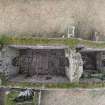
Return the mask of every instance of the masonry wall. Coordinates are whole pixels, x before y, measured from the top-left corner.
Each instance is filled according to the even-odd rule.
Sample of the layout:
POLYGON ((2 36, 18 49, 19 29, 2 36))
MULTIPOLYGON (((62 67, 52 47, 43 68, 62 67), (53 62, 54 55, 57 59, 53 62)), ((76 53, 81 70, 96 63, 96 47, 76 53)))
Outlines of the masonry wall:
POLYGON ((6 89, 2 88, 0 88, 0 105, 5 105, 5 93, 6 89))
POLYGON ((76 32, 76 35, 80 35, 84 37, 89 38, 90 36, 93 31, 98 31, 99 33, 97 34, 101 35, 105 35, 105 29, 104 31, 105 25, 105 1, 103 0, 90 0, 92 1, 86 0, 0 0, 0 34, 15 35, 23 35, 37 36, 35 35, 42 36, 50 36, 55 35, 60 36, 64 35, 65 31, 68 28, 66 27, 72 25, 76 26, 78 32, 76 32))
POLYGON ((6 58, 5 62, 7 67, 7 70, 9 78, 11 78, 11 76, 16 76, 17 75, 19 71, 17 67, 15 66, 13 66, 13 61, 12 60, 17 56, 19 52, 15 49, 10 49, 12 48, 7 47, 6 52, 5 60, 6 58))
POLYGON ((0 52, 0 72, 6 73, 5 74, 7 79, 11 77, 11 76, 15 76, 18 72, 18 68, 15 66, 13 66, 12 62, 13 64, 12 60, 15 59, 13 58, 17 56, 18 52, 16 49, 12 49, 7 46, 5 46, 0 52))

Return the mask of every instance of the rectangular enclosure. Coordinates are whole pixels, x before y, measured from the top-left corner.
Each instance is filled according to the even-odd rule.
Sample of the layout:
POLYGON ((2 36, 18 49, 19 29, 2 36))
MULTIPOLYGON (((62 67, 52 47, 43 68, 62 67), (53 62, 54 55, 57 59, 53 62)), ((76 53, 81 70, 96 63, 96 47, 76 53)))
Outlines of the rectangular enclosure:
POLYGON ((25 74, 23 73, 25 73, 29 75, 36 75, 34 74, 39 75, 65 75, 65 53, 64 49, 22 49, 20 50, 19 51, 19 73, 25 74))
POLYGON ((90 48, 84 48, 86 49, 82 49, 80 53, 81 53, 84 64, 83 62, 83 70, 82 79, 80 81, 84 83, 84 82, 91 83, 89 82, 96 83, 100 83, 105 81, 105 49, 101 49, 95 48, 94 49, 90 48))
POLYGON ((11 62, 12 60, 12 66, 16 68, 16 69, 13 70, 18 72, 16 72, 14 77, 13 75, 10 79, 10 81, 23 82, 44 83, 54 83, 65 82, 69 82, 66 71, 67 59, 66 55, 66 51, 68 48, 68 46, 60 45, 10 45, 9 48, 13 49, 17 52, 16 55, 17 56, 12 57, 11 62))
POLYGON ((104 72, 105 70, 105 49, 97 49, 93 48, 95 49, 84 49, 80 51, 82 52, 80 52, 82 56, 83 62, 84 60, 84 66, 83 64, 84 70, 89 70, 94 71, 94 70, 98 72, 104 72))

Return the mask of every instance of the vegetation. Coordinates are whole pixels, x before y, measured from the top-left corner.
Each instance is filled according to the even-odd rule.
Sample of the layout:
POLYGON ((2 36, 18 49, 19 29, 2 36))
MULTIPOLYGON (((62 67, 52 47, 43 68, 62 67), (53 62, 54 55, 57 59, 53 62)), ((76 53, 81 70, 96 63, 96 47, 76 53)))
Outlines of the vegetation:
POLYGON ((10 37, 3 35, 1 35, 0 38, 0 45, 2 46, 9 43, 10 41, 10 37))
POLYGON ((65 89, 69 88, 67 89, 72 88, 98 88, 102 87, 100 88, 105 87, 105 83, 104 82, 98 83, 44 83, 46 84, 42 83, 36 83, 22 82, 18 83, 14 82, 8 82, 8 83, 3 86, 5 86, 13 88, 13 87, 16 88, 16 87, 19 88, 28 88, 26 87, 30 88, 34 88, 45 89, 50 88, 48 89, 56 88, 60 88, 62 89, 67 88, 65 89))
POLYGON ((0 72, 0 74, 1 84, 4 85, 8 82, 7 81, 5 74, 0 72))
POLYGON ((71 38, 67 39, 69 38, 64 39, 64 38, 59 39, 61 38, 54 39, 46 38, 19 38, 13 37, 15 38, 10 38, 11 42, 10 40, 10 44, 16 44, 31 45, 35 45, 39 44, 48 45, 58 45, 63 44, 68 46, 72 48, 74 48, 76 45, 81 44, 82 44, 89 47, 96 47, 101 48, 105 47, 105 43, 101 42, 103 43, 94 42, 92 41, 82 40, 71 38))
MULTIPOLYGON (((17 97, 19 93, 20 92, 18 92, 14 90, 15 91, 11 91, 9 94, 5 95, 5 105, 17 105, 15 101, 13 101, 15 97, 17 97)), ((33 101, 31 104, 22 102, 25 103, 21 105, 34 105, 33 101)))
POLYGON ((62 44, 72 47, 70 48, 74 48, 76 45, 81 44, 82 44, 89 47, 93 47, 104 48, 105 46, 105 42, 99 42, 101 43, 98 42, 86 40, 82 40, 74 38, 68 38, 70 39, 66 38, 40 38, 26 37, 20 37, 22 38, 18 37, 11 37, 3 35, 1 36, 0 37, 0 45, 15 44, 30 45, 37 45, 38 44, 43 45, 41 44, 46 45, 58 45, 62 44))
POLYGON ((16 92, 12 92, 6 95, 5 96, 5 105, 16 105, 14 101, 13 102, 14 97, 15 97, 19 94, 16 92))

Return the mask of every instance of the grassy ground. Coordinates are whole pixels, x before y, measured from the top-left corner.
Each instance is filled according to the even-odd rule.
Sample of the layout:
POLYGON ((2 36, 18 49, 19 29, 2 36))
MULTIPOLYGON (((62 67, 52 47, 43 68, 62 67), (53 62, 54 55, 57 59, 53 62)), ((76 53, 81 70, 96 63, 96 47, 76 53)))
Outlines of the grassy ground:
POLYGON ((15 105, 17 104, 13 101, 14 97, 15 97, 19 94, 16 92, 12 92, 7 95, 5 95, 5 105, 15 105))
POLYGON ((6 84, 2 86, 6 86, 9 87, 14 88, 12 87, 17 88, 15 87, 24 88, 32 88, 37 89, 35 88, 40 89, 53 89, 51 88, 59 89, 57 88, 61 89, 64 89, 69 88, 67 89, 72 88, 101 88, 105 87, 105 83, 100 82, 102 83, 49 83, 45 84, 39 83, 30 83, 26 82, 28 83, 24 82, 20 83, 9 82, 6 84))
MULTIPOLYGON (((19 92, 13 91, 11 92, 7 95, 5 97, 5 105, 17 105, 17 103, 12 100, 19 94, 19 92)), ((29 104, 28 102, 26 103, 23 102, 21 105, 34 105, 34 104, 33 100, 32 103, 29 104)), ((31 102, 31 101, 30 100, 30 102, 31 102)), ((18 103, 18 105, 19 105, 19 104, 18 103)))
POLYGON ((68 46, 72 48, 73 48, 77 45, 80 44, 90 47, 104 48, 105 47, 105 43, 99 43, 85 40, 73 39, 74 38, 66 39, 49 39, 45 38, 47 39, 43 38, 13 38, 12 40, 11 38, 10 44, 17 44, 30 45, 34 45, 39 44, 43 45, 41 44, 46 45, 59 45, 63 44, 68 46))
POLYGON ((76 45, 80 44, 90 47, 104 48, 105 46, 105 42, 99 42, 101 43, 85 40, 83 40, 71 38, 68 39, 68 38, 63 39, 65 38, 52 38, 54 39, 48 38, 38 38, 26 37, 24 38, 14 37, 0 36, 0 44, 15 44, 30 45, 37 45, 38 44, 43 45, 41 44, 46 45, 59 45, 63 44, 72 47, 70 48, 74 48, 76 45))

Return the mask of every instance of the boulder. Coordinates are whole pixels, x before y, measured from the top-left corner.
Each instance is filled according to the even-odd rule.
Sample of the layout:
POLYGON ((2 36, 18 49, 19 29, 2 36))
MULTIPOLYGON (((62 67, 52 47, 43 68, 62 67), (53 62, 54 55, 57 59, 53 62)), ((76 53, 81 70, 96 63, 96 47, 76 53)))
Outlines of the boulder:
POLYGON ((66 54, 66 56, 69 60, 69 66, 66 66, 66 74, 68 78, 70 81, 71 82, 79 82, 80 77, 82 76, 83 70, 83 62, 81 56, 81 54, 77 52, 73 51, 75 50, 70 50, 69 53, 66 54))

